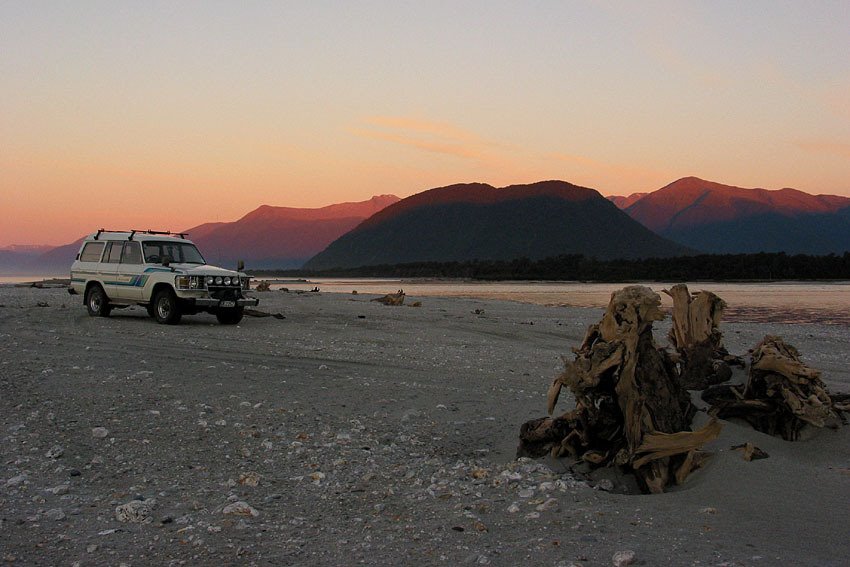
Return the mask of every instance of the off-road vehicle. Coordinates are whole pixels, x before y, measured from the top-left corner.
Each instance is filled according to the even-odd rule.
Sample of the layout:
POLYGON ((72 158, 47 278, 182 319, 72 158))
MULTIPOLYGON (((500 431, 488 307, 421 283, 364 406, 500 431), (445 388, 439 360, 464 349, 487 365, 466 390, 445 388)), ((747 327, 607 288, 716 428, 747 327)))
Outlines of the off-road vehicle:
POLYGON ((164 324, 178 324, 183 314, 191 315, 203 312, 213 313, 221 324, 235 324, 241 321, 245 306, 257 306, 258 299, 249 296, 250 276, 241 271, 228 270, 207 264, 195 244, 186 238, 187 234, 145 230, 115 231, 101 229, 85 238, 71 268, 69 293, 82 295, 89 314, 93 316, 108 316, 112 309, 136 305, 146 306, 149 315, 164 324))

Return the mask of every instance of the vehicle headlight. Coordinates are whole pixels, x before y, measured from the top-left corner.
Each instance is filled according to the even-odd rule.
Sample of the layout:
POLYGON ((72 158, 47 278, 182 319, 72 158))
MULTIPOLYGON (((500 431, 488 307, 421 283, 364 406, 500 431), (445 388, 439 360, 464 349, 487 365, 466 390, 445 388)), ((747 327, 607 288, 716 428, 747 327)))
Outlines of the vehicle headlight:
POLYGON ((218 285, 222 285, 223 281, 223 279, 221 276, 217 276, 216 278, 215 276, 215 284, 218 285))
POLYGON ((207 286, 215 284, 214 283, 214 277, 212 276, 207 276, 206 279, 206 284, 207 286))
POLYGON ((204 288, 204 276, 193 276, 181 275, 175 277, 175 285, 177 289, 184 290, 195 290, 204 288))
POLYGON ((229 277, 225 277, 224 280, 224 284, 226 285, 230 285, 231 283, 231 278, 229 277))

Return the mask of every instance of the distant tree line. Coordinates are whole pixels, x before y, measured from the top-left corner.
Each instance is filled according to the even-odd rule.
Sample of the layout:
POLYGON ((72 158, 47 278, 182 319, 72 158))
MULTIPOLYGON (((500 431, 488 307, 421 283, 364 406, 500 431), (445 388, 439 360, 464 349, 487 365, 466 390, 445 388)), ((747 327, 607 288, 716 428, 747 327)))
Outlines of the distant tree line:
POLYGON ((436 278, 458 278, 478 280, 546 280, 615 282, 637 280, 691 281, 790 280, 850 280, 850 251, 840 255, 813 256, 776 253, 705 255, 629 260, 599 260, 581 255, 564 255, 537 260, 522 258, 511 260, 480 260, 456 262, 419 262, 390 265, 379 265, 345 269, 332 269, 319 272, 299 270, 257 270, 252 272, 259 276, 303 277, 308 276, 341 277, 436 278))

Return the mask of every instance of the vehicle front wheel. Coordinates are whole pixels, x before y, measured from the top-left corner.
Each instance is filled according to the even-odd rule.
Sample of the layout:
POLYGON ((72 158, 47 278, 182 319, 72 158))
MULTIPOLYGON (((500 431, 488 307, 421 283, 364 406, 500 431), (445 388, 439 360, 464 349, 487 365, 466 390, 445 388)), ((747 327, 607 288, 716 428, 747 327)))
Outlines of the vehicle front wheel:
POLYGON ((169 290, 163 290, 157 293, 154 299, 154 316, 157 322, 161 324, 166 324, 173 325, 179 323, 182 315, 177 299, 173 291, 169 290))
POLYGON ((86 294, 86 304, 87 310, 90 316, 95 316, 108 317, 111 311, 111 307, 108 302, 108 299, 103 289, 98 285, 94 285, 89 288, 86 294))
POLYGON ((221 309, 216 312, 216 317, 220 324, 231 325, 238 324, 242 319, 244 315, 244 307, 237 307, 230 309, 221 309))

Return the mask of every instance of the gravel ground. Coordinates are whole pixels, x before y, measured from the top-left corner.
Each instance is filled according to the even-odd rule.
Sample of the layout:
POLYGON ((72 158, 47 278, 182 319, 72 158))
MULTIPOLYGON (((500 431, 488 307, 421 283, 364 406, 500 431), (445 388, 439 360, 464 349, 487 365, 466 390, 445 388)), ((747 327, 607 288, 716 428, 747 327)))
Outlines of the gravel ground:
MULTIPOLYGON (((800 442, 788 443, 727 423, 710 464, 673 492, 656 496, 628 494, 628 483, 612 474, 586 479, 572 476, 567 463, 513 459, 520 424, 545 413, 545 390, 588 324, 599 319, 600 309, 556 308, 486 300, 421 298, 422 307, 386 307, 363 295, 268 292, 260 295, 260 309, 286 318, 247 318, 238 326, 219 326, 209 314, 184 318, 181 326, 157 326, 140 307, 114 311, 110 318, 89 318, 79 300, 62 290, 2 287, 0 301, 0 562, 15 565, 458 565, 846 565, 850 552, 850 457, 849 428, 819 431, 800 442), (730 446, 752 440, 771 457, 747 463, 730 446)), ((850 329, 840 326, 733 324, 724 327, 730 351, 742 354, 768 332, 785 336, 836 390, 849 391, 850 329)), ((573 403, 567 397, 558 404, 563 412, 573 403)), ((660 342, 667 329, 663 322, 656 333, 660 342)))

